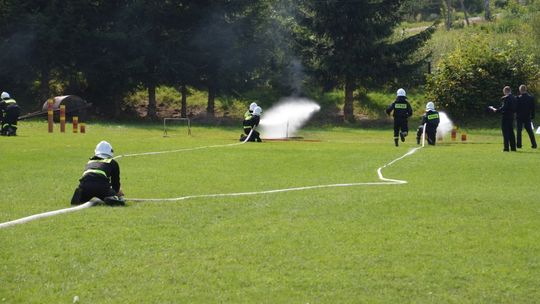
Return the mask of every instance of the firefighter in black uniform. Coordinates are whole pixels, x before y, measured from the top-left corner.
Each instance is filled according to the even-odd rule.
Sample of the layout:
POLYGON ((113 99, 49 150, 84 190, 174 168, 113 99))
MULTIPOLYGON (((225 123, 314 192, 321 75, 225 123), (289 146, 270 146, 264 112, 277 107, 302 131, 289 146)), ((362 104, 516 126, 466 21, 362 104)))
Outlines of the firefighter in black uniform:
POLYGON ((535 113, 535 102, 533 97, 527 92, 527 88, 524 84, 519 87, 520 95, 516 99, 516 108, 517 130, 517 140, 516 144, 517 148, 522 148, 522 130, 524 127, 527 132, 531 142, 532 148, 536 150, 537 145, 532 125, 532 119, 534 119, 535 113))
POLYGON ((386 112, 389 116, 393 110, 394 124, 394 138, 395 146, 398 146, 398 139, 401 138, 401 141, 404 142, 405 138, 408 134, 408 117, 412 116, 412 108, 406 97, 406 93, 404 89, 401 88, 397 90, 397 98, 392 104, 387 107, 386 112))
POLYGON ((260 137, 260 133, 254 129, 259 125, 260 120, 260 116, 262 112, 262 108, 258 106, 256 107, 255 107, 252 114, 248 119, 244 119, 243 124, 244 131, 245 135, 241 135, 240 140, 241 141, 245 141, 247 137, 253 129, 253 131, 251 135, 247 140, 248 141, 255 142, 262 142, 261 138, 260 137))
POLYGON ((0 103, 1 127, 0 134, 4 136, 16 136, 17 130, 17 123, 20 113, 20 109, 15 100, 10 97, 9 93, 3 91, 0 96, 1 100, 0 103))
POLYGON ((514 123, 515 103, 515 98, 511 93, 511 89, 508 85, 503 88, 503 93, 504 95, 501 99, 501 106, 497 108, 490 106, 489 109, 496 113, 502 113, 501 127, 503 136, 504 152, 512 151, 516 151, 516 144, 514 131, 513 127, 514 123))
POLYGON ((109 205, 124 205, 123 194, 120 188, 120 171, 118 163, 113 158, 113 150, 111 145, 105 141, 101 141, 96 147, 94 156, 88 161, 83 174, 79 181, 80 183, 73 196, 71 204, 76 205, 87 202, 93 198, 97 198, 102 202, 109 205))
POLYGON ((430 101, 426 105, 426 113, 422 116, 422 120, 421 124, 418 129, 417 134, 417 144, 420 144, 420 140, 423 132, 424 132, 424 124, 425 126, 425 132, 427 140, 429 145, 436 145, 436 136, 437 128, 440 122, 439 113, 435 109, 434 103, 430 101))

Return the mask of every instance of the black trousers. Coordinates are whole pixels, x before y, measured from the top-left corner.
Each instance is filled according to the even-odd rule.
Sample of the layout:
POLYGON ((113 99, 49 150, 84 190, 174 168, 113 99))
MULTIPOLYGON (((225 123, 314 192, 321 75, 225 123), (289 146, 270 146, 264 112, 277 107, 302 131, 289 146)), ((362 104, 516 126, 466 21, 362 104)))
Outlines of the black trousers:
POLYGON ((406 136, 408 132, 408 122, 407 118, 394 117, 394 138, 396 138, 397 139, 401 132, 404 136, 406 136))
POLYGON ((71 205, 77 205, 85 203, 94 197, 96 197, 102 200, 106 197, 115 196, 118 194, 114 191, 108 183, 90 182, 83 182, 85 183, 80 183, 78 187, 75 191, 71 201, 71 205))
POLYGON ((514 125, 513 120, 505 119, 506 120, 502 120, 501 127, 502 132, 503 136, 503 140, 504 150, 506 151, 510 150, 515 151, 516 149, 516 142, 513 125, 514 125))
MULTIPOLYGON (((255 142, 255 141, 260 142, 262 141, 260 137, 260 133, 255 130, 254 129, 251 136, 248 140, 248 141, 255 142)), ((250 128, 244 128, 244 133, 248 136, 252 129, 250 128)))
POLYGON ((524 128, 528 134, 532 147, 537 147, 534 131, 532 128, 530 119, 522 119, 518 118, 517 121, 517 147, 520 148, 522 147, 522 129, 524 128))
MULTIPOLYGON (((436 143, 436 133, 437 129, 426 125, 426 138, 429 145, 435 145, 436 143)), ((417 134, 417 139, 421 139, 421 138, 423 131, 423 125, 422 125, 418 127, 417 134)))

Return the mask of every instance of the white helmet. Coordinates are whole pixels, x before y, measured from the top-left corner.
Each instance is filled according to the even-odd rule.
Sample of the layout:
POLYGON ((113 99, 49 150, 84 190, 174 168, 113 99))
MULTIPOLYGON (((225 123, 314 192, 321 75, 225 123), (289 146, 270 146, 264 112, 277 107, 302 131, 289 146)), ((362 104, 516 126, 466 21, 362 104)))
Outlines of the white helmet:
POLYGON ((430 111, 429 110, 433 111, 435 110, 435 106, 433 102, 431 102, 431 101, 427 103, 426 106, 426 111, 430 111))
POLYGON ((254 102, 252 102, 249 107, 249 111, 253 111, 257 106, 258 105, 254 102))
POLYGON ((402 88, 401 88, 397 90, 397 96, 406 96, 406 91, 402 88))
POLYGON ((95 149, 95 155, 98 156, 106 158, 109 157, 113 157, 113 149, 111 145, 106 141, 102 141, 98 143, 95 149))
POLYGON ((253 113, 254 115, 259 116, 260 116, 261 112, 262 112, 262 108, 258 106, 254 108, 253 113))
POLYGON ((10 94, 6 92, 2 92, 0 96, 1 99, 8 99, 10 98, 10 94))

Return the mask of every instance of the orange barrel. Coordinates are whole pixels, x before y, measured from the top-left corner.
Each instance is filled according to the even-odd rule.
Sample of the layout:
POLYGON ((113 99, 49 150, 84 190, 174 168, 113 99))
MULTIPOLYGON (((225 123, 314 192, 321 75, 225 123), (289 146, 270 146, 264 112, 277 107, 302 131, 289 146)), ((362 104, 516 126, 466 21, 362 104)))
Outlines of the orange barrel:
POLYGON ((64 133, 65 131, 66 116, 65 109, 65 105, 60 105, 60 132, 64 133))
POLYGON ((461 141, 466 141, 467 140, 467 136, 465 132, 462 132, 461 137, 461 141))
POLYGON ((53 116, 53 101, 51 98, 47 103, 48 124, 48 132, 51 133, 53 132, 53 127, 54 123, 53 116))
POLYGON ((73 127, 73 133, 78 133, 78 116, 74 116, 72 117, 73 127))
POLYGON ((452 129, 451 133, 451 137, 452 141, 455 141, 457 136, 457 128, 454 126, 452 129))
POLYGON ((84 134, 85 132, 85 123, 81 122, 80 125, 80 133, 84 134))

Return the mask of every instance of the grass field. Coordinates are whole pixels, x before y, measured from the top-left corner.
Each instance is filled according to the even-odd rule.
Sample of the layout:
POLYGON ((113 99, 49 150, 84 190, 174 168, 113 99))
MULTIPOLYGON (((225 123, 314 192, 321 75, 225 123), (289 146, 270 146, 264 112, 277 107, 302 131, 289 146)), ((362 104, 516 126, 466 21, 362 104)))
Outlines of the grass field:
MULTIPOLYGON (((0 303, 71 303, 76 295, 82 303, 493 303, 536 303, 540 297, 540 211, 538 188, 540 181, 539 151, 530 150, 527 138, 523 150, 516 153, 502 153, 500 130, 470 130, 467 143, 444 141, 436 147, 427 147, 385 169, 384 177, 407 180, 409 184, 331 188, 236 197, 203 198, 174 202, 129 202, 126 208, 96 207, 0 229, 0 303)), ((393 147, 390 126, 384 130, 333 128, 303 131, 301 135, 321 142, 268 142, 156 155, 120 158, 122 186, 127 198, 166 198, 200 194, 257 191, 324 184, 378 181, 376 169, 416 147, 412 135, 400 148, 393 147)), ((86 134, 48 134, 43 122, 22 122, 18 137, 0 138, 1 171, 0 223, 39 213, 69 207, 69 201, 88 157, 92 155, 95 144, 104 138, 113 144, 116 155, 235 143, 241 130, 195 126, 191 138, 179 131, 164 139, 160 126, 90 124, 86 134)))

